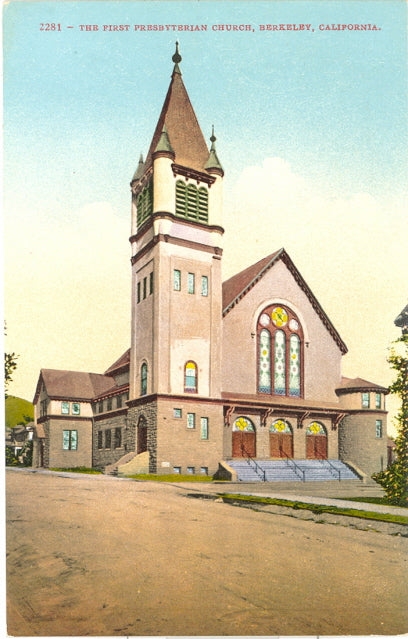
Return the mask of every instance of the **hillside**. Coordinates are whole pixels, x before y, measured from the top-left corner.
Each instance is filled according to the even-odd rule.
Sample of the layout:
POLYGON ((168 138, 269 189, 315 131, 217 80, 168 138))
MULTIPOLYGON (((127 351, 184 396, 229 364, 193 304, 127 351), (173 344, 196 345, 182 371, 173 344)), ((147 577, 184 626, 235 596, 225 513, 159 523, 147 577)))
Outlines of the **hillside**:
POLYGON ((12 396, 8 396, 5 401, 5 423, 6 427, 12 428, 20 423, 26 423, 34 420, 34 408, 32 403, 24 399, 12 396))

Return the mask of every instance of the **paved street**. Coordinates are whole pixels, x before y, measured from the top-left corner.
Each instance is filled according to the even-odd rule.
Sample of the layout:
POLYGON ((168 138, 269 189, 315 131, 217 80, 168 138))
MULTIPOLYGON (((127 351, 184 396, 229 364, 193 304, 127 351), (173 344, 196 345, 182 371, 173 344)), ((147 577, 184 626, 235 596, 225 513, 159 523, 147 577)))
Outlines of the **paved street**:
POLYGON ((214 500, 190 499, 186 496, 195 486, 113 480, 107 478, 69 477, 47 474, 7 471, 8 632, 12 635, 46 636, 61 635, 339 635, 400 634, 408 632, 407 538, 308 521, 235 507, 214 500))

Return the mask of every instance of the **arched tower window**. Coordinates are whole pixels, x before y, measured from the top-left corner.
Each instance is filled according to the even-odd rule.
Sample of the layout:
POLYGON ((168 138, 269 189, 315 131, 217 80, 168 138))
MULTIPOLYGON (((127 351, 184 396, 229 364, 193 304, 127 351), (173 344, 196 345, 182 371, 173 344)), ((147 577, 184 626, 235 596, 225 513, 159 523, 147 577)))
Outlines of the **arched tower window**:
POLYGON ((153 209, 153 187, 151 181, 140 193, 137 198, 137 223, 139 227, 152 213, 153 209))
POLYGON ((141 364, 141 390, 140 394, 142 395, 146 395, 147 393, 147 388, 148 372, 148 368, 146 363, 141 364))
POLYGON ((303 365, 303 331, 297 316, 288 307, 277 305, 270 305, 261 312, 257 324, 258 354, 257 368, 258 392, 277 395, 300 397, 303 391, 303 381, 302 377, 303 365))
POLYGON ((185 365, 184 374, 184 386, 185 392, 197 392, 197 368, 196 364, 192 361, 188 361, 185 365))
POLYGON ((207 223, 208 221, 208 190, 204 187, 197 188, 197 186, 191 183, 187 185, 184 181, 178 180, 176 183, 176 215, 189 220, 207 223))

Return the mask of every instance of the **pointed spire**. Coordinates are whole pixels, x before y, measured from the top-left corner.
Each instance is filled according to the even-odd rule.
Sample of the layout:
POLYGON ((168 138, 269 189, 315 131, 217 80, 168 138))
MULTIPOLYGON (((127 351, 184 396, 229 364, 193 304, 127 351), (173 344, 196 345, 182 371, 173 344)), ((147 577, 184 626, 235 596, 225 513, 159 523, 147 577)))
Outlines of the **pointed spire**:
POLYGON ((173 75, 175 73, 179 73, 181 76, 181 72, 180 69, 178 65, 182 60, 178 47, 179 47, 179 43, 180 42, 176 41, 176 51, 174 55, 172 56, 172 60, 175 64, 173 71, 173 75))
POLYGON ((132 182, 140 179, 143 175, 145 166, 142 153, 140 155, 138 166, 136 170, 132 179, 132 182))
POLYGON ((224 175, 224 171, 220 162, 217 155, 215 146, 216 138, 214 134, 214 124, 212 127, 212 134, 210 138, 211 143, 211 147, 208 159, 204 167, 208 172, 214 171, 222 176, 224 175))
POLYGON ((170 154, 174 157, 174 151, 171 146, 168 134, 166 125, 164 124, 159 140, 156 147, 154 151, 154 155, 159 152, 163 153, 170 154))

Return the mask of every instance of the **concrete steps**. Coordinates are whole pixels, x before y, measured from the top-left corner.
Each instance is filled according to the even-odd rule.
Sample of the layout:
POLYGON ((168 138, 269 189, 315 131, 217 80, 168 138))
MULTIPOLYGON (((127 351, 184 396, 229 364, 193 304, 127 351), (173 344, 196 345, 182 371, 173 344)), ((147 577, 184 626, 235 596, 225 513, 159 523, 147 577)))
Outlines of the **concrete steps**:
POLYGON ((290 460, 288 464, 285 460, 271 461, 273 460, 262 461, 256 460, 257 467, 252 460, 243 460, 230 460, 226 462, 229 466, 235 470, 239 481, 248 482, 263 481, 263 473, 265 473, 265 480, 269 482, 276 481, 304 481, 322 481, 345 480, 356 480, 360 478, 345 464, 339 460, 319 460, 296 460, 296 467, 290 460))

